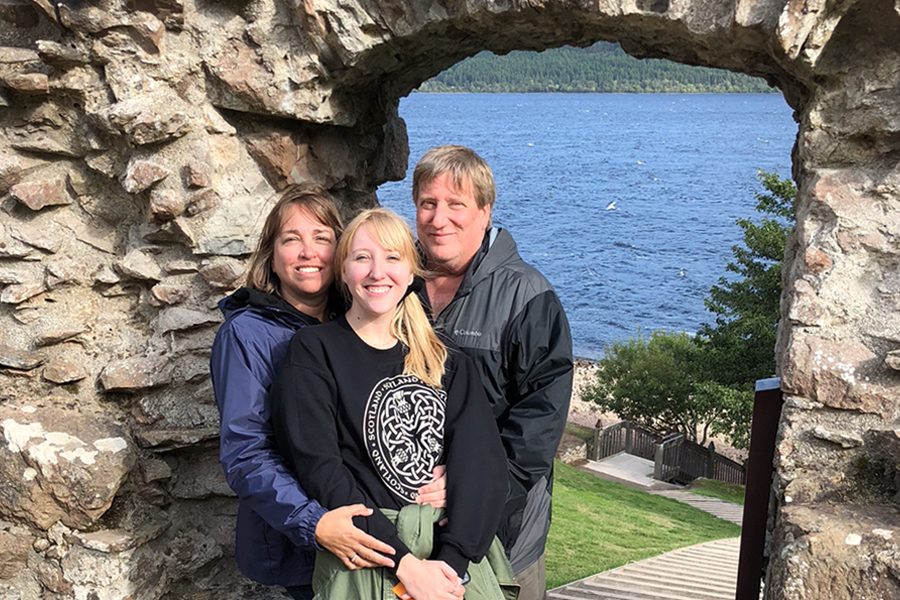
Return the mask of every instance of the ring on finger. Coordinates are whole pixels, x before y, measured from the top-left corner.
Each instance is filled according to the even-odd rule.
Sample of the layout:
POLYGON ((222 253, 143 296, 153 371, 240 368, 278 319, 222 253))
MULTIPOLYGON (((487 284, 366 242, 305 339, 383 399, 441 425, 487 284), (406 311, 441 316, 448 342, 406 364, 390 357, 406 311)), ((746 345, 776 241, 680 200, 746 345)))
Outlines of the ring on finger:
POLYGON ((350 560, 351 563, 355 564, 355 561, 358 557, 359 556, 356 552, 350 560))

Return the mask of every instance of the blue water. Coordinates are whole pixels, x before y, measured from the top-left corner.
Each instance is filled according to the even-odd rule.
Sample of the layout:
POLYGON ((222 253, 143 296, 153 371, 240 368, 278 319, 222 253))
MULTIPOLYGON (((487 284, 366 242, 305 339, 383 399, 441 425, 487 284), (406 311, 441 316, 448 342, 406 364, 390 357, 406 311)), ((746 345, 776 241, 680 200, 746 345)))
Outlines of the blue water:
POLYGON ((757 168, 790 175, 790 151, 798 130, 781 95, 449 94, 414 94, 400 102, 400 114, 407 123, 410 147, 408 179, 379 187, 379 201, 414 221, 411 187, 412 168, 425 151, 438 144, 461 144, 475 149, 493 168, 498 190, 493 222, 513 233, 523 258, 545 274, 559 293, 569 318, 577 356, 599 357, 608 341, 658 329, 692 332, 713 319, 702 303, 709 289, 725 272, 732 246, 742 242, 736 218, 756 217, 754 193, 761 190, 756 177, 757 168), (614 201, 616 210, 605 210, 614 201))

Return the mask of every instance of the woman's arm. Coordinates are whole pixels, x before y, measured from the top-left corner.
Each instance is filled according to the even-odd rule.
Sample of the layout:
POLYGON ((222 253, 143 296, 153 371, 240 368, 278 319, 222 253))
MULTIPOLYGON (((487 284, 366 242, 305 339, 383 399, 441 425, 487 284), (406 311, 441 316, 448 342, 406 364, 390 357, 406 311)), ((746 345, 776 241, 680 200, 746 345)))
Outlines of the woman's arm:
POLYGON ((226 323, 220 330, 213 345, 210 364, 212 384, 220 416, 220 459, 228 484, 237 495, 272 527, 286 536, 297 546, 310 549, 317 548, 316 542, 342 559, 351 568, 370 566, 393 566, 392 561, 378 553, 393 554, 393 549, 352 525, 351 516, 367 509, 362 506, 348 507, 328 512, 316 501, 308 497, 277 450, 270 421, 267 387, 273 374, 272 357, 263 355, 257 346, 243 341, 238 330, 226 323), (361 557, 351 567, 348 561, 355 553, 361 557))
POLYGON ((210 362, 211 376, 216 400, 220 415, 220 459, 228 484, 238 497, 258 514, 271 526, 289 538, 295 545, 306 548, 315 548, 315 530, 319 520, 326 510, 304 492, 278 452, 269 418, 268 394, 266 388, 267 367, 271 362, 271 357, 261 355, 261 350, 251 343, 246 343, 229 323, 220 328, 213 345, 210 362))

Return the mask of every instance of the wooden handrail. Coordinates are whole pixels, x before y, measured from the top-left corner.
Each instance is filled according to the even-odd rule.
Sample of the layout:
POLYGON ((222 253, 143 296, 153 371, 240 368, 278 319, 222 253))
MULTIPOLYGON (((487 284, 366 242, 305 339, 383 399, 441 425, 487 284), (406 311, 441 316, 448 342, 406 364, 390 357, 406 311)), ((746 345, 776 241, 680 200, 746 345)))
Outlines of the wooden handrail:
POLYGON ((742 465, 716 453, 714 448, 708 448, 687 440, 682 434, 672 433, 663 436, 637 423, 626 420, 614 424, 601 430, 594 429, 590 456, 595 460, 600 460, 621 453, 626 453, 654 461, 654 478, 664 481, 678 480, 686 483, 698 477, 703 477, 740 484, 745 482, 745 469, 742 465))

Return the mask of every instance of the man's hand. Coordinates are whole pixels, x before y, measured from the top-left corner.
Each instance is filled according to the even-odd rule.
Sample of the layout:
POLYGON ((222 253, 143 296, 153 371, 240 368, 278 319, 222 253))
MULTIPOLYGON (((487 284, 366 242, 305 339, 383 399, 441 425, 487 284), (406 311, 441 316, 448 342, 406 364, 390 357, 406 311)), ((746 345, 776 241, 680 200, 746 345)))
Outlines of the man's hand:
POLYGON ((355 504, 338 508, 327 512, 322 516, 316 526, 315 535, 316 541, 327 550, 339 558, 348 569, 353 570, 370 567, 393 567, 394 562, 386 556, 395 554, 394 548, 373 537, 354 526, 352 520, 353 516, 369 516, 374 511, 361 504, 355 504))
POLYGON ((429 504, 435 508, 446 508, 446 468, 443 464, 434 468, 433 474, 434 478, 432 482, 420 488, 417 495, 416 500, 416 504, 429 504))

